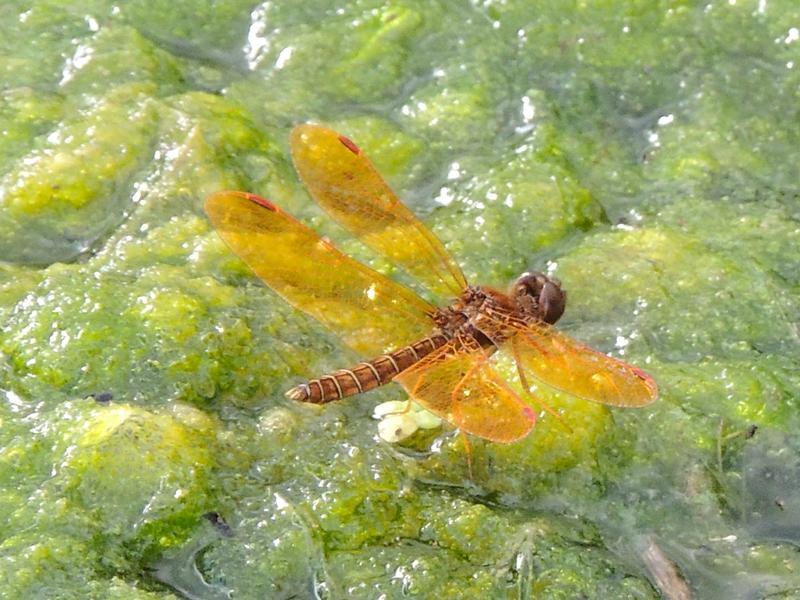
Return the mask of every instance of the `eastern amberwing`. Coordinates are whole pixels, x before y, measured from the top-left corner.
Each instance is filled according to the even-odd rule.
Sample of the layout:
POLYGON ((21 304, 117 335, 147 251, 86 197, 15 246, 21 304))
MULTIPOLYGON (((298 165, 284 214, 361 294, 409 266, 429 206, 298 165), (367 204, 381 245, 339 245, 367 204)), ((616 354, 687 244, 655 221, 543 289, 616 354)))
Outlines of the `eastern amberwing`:
POLYGON ((552 327, 565 310, 566 295, 558 281, 540 273, 527 273, 515 280, 507 294, 488 287, 470 285, 442 243, 394 194, 361 150, 350 139, 314 124, 296 126, 290 136, 291 154, 301 179, 320 206, 356 237, 422 283, 435 296, 456 300, 439 308, 406 287, 341 253, 331 243, 265 199, 249 193, 227 190, 208 197, 204 208, 222 239, 268 286, 293 305, 329 327, 359 354, 378 357, 303 383, 285 393, 289 398, 303 402, 324 403, 361 393, 393 381, 400 383, 415 401, 465 432, 495 442, 509 443, 524 437, 535 424, 536 412, 493 369, 491 359, 496 350, 508 350, 514 358, 523 393, 532 399, 528 376, 570 395, 613 406, 640 407, 657 399, 657 387, 652 378, 639 369, 577 343, 552 327))

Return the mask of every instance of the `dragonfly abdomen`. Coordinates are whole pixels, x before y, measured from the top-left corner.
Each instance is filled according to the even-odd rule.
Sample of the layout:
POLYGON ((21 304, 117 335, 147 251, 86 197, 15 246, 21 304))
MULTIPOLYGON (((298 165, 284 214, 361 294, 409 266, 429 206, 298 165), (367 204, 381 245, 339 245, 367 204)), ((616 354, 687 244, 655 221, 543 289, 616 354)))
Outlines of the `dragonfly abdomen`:
POLYGON ((299 385, 285 392, 288 398, 298 401, 322 404, 371 390, 389 382, 399 373, 407 369, 424 357, 445 344, 449 339, 445 334, 436 334, 390 353, 356 365, 348 369, 342 369, 299 385))

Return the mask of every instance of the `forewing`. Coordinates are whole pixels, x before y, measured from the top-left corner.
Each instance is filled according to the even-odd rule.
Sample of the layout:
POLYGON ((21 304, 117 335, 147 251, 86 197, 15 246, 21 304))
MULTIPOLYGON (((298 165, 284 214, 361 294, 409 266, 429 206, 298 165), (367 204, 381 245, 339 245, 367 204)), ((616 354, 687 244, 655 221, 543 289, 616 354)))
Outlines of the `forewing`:
POLYGON ((295 307, 311 315, 336 333, 350 346, 360 353, 375 355, 430 335, 433 323, 429 316, 435 308, 412 291, 343 254, 327 241, 267 200, 245 192, 225 191, 210 196, 205 203, 205 210, 221 238, 265 283, 295 307))
POLYGON ((337 221, 366 244, 415 277, 441 298, 456 297, 466 286, 466 281, 460 269, 440 241, 395 195, 365 155, 353 142, 333 131, 316 125, 304 124, 294 128, 290 137, 292 157, 300 177, 316 201, 337 221))
POLYGON ((493 370, 484 351, 472 338, 458 336, 394 378, 408 391, 411 397, 431 412, 453 424, 464 432, 495 442, 508 443, 521 439, 527 435, 535 423, 535 411, 517 396, 493 370))
POLYGON ((516 357, 522 369, 549 386, 584 399, 618 407, 638 407, 646 405, 657 399, 658 391, 654 380, 640 369, 580 344, 548 325, 516 323, 511 325, 517 330, 512 342, 516 357))

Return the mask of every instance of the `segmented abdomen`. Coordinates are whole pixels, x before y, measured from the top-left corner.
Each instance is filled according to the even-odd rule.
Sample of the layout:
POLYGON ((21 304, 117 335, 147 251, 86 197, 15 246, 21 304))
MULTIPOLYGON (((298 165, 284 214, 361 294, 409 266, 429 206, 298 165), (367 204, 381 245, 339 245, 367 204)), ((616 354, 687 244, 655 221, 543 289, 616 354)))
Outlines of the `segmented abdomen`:
POLYGON ((386 355, 381 356, 366 362, 360 363, 349 369, 343 369, 294 387, 286 392, 286 396, 294 400, 321 404, 374 389, 391 381, 394 376, 408 368, 447 342, 448 338, 442 334, 436 334, 386 355))

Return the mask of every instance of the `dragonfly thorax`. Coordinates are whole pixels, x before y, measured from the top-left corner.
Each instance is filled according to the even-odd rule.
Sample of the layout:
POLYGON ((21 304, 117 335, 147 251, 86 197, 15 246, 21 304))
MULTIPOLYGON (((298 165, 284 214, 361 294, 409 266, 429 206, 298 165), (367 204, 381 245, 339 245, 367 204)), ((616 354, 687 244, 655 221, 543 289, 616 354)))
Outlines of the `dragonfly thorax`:
POLYGON ((438 331, 450 338, 458 334, 474 334, 479 331, 496 344, 505 340, 510 334, 502 324, 507 321, 535 322, 555 323, 565 311, 566 294, 558 280, 537 272, 524 274, 515 280, 507 294, 489 287, 475 286, 468 286, 454 303, 438 311, 434 318, 438 331))

